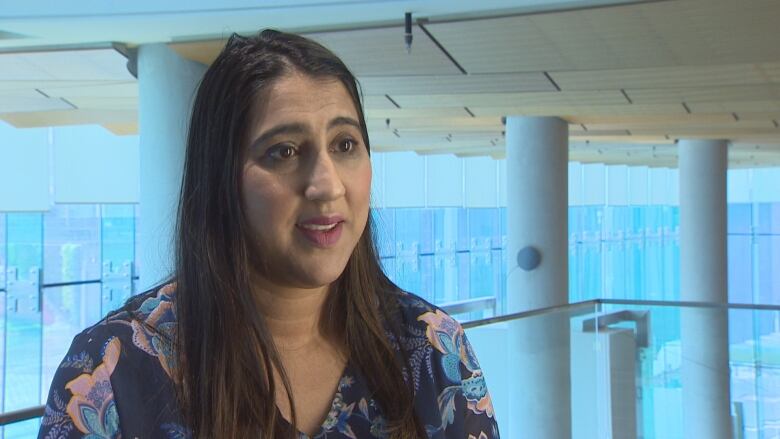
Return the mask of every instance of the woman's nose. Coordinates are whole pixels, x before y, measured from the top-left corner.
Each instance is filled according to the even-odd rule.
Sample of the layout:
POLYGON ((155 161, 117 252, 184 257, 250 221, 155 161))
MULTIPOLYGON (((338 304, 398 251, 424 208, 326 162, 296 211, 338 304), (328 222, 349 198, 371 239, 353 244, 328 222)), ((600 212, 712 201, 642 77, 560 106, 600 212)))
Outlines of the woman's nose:
POLYGON ((305 196, 308 200, 315 201, 332 201, 345 195, 345 188, 332 157, 327 153, 319 153, 312 166, 305 190, 305 196))

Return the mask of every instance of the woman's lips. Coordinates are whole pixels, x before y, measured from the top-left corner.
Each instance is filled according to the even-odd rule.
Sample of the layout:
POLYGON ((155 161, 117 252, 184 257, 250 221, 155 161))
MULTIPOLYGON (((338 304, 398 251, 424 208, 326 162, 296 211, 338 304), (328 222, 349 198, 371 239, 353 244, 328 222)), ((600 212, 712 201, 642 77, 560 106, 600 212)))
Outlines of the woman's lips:
POLYGON ((342 231, 343 220, 339 219, 330 219, 316 218, 302 223, 296 224, 296 228, 300 231, 303 236, 318 247, 323 248, 328 248, 334 246, 338 241, 341 235, 342 231))

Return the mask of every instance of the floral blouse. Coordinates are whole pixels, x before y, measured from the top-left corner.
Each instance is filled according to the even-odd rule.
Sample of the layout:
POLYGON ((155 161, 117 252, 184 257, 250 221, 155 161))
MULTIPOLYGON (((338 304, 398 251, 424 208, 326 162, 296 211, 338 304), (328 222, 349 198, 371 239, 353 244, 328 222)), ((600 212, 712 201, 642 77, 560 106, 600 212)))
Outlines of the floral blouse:
MULTIPOLYGON (((172 335, 175 325, 173 284, 136 296, 127 306, 77 335, 54 377, 38 438, 151 438, 182 439, 191 437, 188 431, 181 423, 171 376, 173 353, 165 338, 172 335)), ((403 293, 398 295, 401 308, 402 327, 406 329, 399 340, 390 339, 397 346, 401 343, 407 350, 415 393, 415 410, 431 439, 498 439, 499 435, 490 398, 482 372, 462 327, 443 311, 412 294, 403 293)), ((300 432, 300 439, 384 438, 385 421, 380 407, 373 401, 362 372, 347 364, 336 390, 329 413, 317 433, 310 437, 300 432)))

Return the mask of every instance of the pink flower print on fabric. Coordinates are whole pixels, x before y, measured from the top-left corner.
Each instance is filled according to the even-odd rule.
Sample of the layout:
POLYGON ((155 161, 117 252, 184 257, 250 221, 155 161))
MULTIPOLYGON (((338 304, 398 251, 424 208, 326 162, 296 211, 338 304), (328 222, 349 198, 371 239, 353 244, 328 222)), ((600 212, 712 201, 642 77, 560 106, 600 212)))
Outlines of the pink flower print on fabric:
POLYGON ((109 340, 105 347, 102 362, 91 374, 87 373, 82 374, 70 382, 65 386, 73 395, 68 404, 66 410, 78 430, 85 434, 85 438, 94 439, 115 438, 120 436, 119 427, 119 419, 114 399, 110 378, 118 362, 121 349, 119 339, 114 337, 109 340))
MULTIPOLYGON (((438 309, 433 312, 427 312, 419 316, 418 320, 427 322, 426 335, 431 345, 443 354, 442 365, 445 374, 452 382, 460 384, 460 389, 467 402, 467 407, 475 414, 485 414, 492 419, 494 412, 491 399, 487 389, 483 375, 471 346, 466 339, 461 325, 449 315, 438 309), (459 363, 464 365, 471 374, 469 378, 462 379, 460 375, 459 363)), ((452 395, 442 399, 450 402, 452 395)))
POLYGON ((162 367, 170 378, 173 367, 173 353, 171 343, 175 329, 175 310, 171 298, 176 286, 172 283, 161 288, 155 297, 147 299, 141 306, 141 315, 145 315, 143 322, 134 319, 130 322, 133 331, 132 340, 134 345, 151 356, 157 357, 162 367))

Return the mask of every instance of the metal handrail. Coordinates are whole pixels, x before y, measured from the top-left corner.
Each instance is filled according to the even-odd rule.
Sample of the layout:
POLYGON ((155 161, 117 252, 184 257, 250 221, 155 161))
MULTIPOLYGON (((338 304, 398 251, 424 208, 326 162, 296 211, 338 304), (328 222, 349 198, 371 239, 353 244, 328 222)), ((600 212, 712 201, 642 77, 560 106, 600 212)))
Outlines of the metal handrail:
POLYGON ((44 416, 45 406, 41 404, 41 406, 30 407, 0 414, 0 426, 4 426, 10 424, 33 419, 44 416))
POLYGON ((449 315, 456 315, 476 311, 481 311, 487 309, 491 309, 495 313, 497 301, 495 296, 489 296, 483 297, 450 302, 438 306, 449 315))
MULTIPOLYGON (((771 311, 780 311, 780 305, 763 305, 703 302, 685 302, 646 300, 609 299, 595 299, 586 301, 548 307, 471 321, 462 323, 462 328, 467 329, 541 315, 567 311, 571 316, 584 315, 591 311, 600 311, 601 305, 626 305, 672 307, 700 308, 717 309, 737 309, 771 311)), ((44 414, 45 406, 42 405, 0 414, 0 427, 10 424, 40 417, 44 414)), ((476 298, 442 305, 455 310, 468 308, 467 312, 478 307, 486 308, 486 304, 490 303, 489 298, 476 298)))

